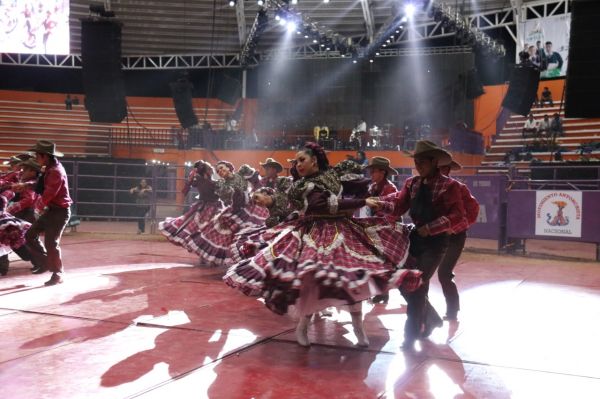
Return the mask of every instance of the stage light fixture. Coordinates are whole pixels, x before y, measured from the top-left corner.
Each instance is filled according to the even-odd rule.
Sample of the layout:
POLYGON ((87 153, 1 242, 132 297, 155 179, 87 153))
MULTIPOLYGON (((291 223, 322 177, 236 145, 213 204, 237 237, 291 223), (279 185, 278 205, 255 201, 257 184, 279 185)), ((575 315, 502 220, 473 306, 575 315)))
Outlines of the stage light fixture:
POLYGON ((291 0, 291 2, 294 6, 295 5, 298 3, 298 0, 291 0))
POLYGON ((296 30, 297 28, 297 26, 295 22, 293 21, 288 21, 287 24, 287 28, 288 32, 292 32, 296 30))
POLYGON ((263 0, 257 0, 258 7, 259 6, 263 6, 264 2, 263 0))
POLYGON ((323 3, 327 4, 327 2, 328 4, 330 0, 323 0, 323 3))
POLYGON ((234 0, 230 0, 229 2, 229 6, 232 7, 234 7, 236 5, 236 1, 234 0))
POLYGON ((414 16, 416 11, 416 7, 413 3, 409 3, 405 5, 404 10, 405 13, 407 18, 412 19, 414 16))

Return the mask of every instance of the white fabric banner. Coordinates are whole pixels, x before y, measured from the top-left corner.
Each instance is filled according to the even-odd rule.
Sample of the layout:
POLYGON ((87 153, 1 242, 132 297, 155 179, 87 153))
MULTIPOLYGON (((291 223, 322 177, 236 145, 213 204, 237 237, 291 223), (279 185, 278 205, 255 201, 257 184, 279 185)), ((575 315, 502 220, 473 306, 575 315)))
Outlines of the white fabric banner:
POLYGON ((566 237, 581 237, 582 213, 582 191, 556 191, 542 190, 536 192, 535 235, 566 237))
POLYGON ((519 61, 519 51, 526 50, 530 46, 536 47, 535 55, 536 54, 542 70, 541 78, 552 78, 566 76, 568 57, 571 19, 570 14, 561 15, 535 19, 531 19, 519 24, 519 42, 521 47, 517 49, 517 64, 519 61), (552 42, 551 51, 547 52, 546 43, 548 41, 552 42))

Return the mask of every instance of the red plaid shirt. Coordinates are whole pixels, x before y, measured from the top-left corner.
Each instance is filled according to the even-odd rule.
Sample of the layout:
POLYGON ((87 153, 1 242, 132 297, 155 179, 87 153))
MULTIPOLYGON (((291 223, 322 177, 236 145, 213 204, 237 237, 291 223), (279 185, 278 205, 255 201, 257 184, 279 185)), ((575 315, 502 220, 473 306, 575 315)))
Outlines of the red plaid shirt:
POLYGON ((459 181, 461 196, 464 208, 465 208, 465 214, 468 224, 467 226, 461 226, 459 230, 453 229, 453 233, 457 234, 467 230, 467 228, 474 224, 476 222, 479 212, 479 204, 475 197, 471 193, 467 186, 459 181))
MULTIPOLYGON (((397 189, 395 185, 386 178, 383 182, 382 187, 378 187, 376 183, 371 184, 369 188, 369 196, 376 196, 383 197, 393 193, 397 192, 397 189)), ((385 217, 389 221, 394 221, 395 217, 391 215, 386 214, 380 210, 371 213, 375 216, 381 217, 385 217)))
POLYGON ((19 212, 33 207, 38 196, 35 192, 33 188, 37 182, 31 181, 22 183, 28 184, 27 185, 24 190, 19 193, 20 197, 19 201, 11 203, 8 207, 7 212, 13 215, 15 215, 19 212))
MULTIPOLYGON (((438 215, 434 220, 428 223, 418 220, 412 220, 418 227, 426 226, 430 235, 435 235, 447 232, 460 231, 467 228, 468 224, 465 214, 459 182, 439 173, 427 180, 432 193, 432 203, 435 215, 438 215)), ((415 176, 406 180, 402 189, 397 192, 384 197, 378 198, 383 202, 382 211, 393 215, 398 219, 410 209, 411 200, 416 196, 422 181, 421 176, 415 176)))
POLYGON ((18 183, 20 178, 21 172, 19 169, 18 171, 14 171, 3 174, 5 175, 0 176, 0 188, 3 189, 8 189, 14 183, 18 183))
POLYGON ((41 196, 36 202, 36 209, 40 210, 48 206, 54 206, 62 208, 69 208, 72 203, 69 193, 67 175, 63 166, 57 160, 56 163, 47 166, 43 176, 44 180, 44 190, 41 196))

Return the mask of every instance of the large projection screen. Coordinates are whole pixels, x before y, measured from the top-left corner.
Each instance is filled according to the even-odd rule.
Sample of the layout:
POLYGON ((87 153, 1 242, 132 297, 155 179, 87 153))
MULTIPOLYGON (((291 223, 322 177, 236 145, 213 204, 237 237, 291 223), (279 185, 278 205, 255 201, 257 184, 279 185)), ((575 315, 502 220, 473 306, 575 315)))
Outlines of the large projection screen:
POLYGON ((0 53, 49 54, 68 55, 70 50, 69 19, 69 0, 46 0, 42 1, 16 0, 1 0, 0 5, 0 53))

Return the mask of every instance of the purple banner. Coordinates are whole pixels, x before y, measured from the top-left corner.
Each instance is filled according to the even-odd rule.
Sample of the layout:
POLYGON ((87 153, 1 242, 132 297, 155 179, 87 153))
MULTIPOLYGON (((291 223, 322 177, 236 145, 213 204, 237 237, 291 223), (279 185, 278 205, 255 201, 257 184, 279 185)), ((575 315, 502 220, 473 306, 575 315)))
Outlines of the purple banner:
POLYGON ((506 198, 507 176, 454 176, 456 179, 461 181, 467 185, 472 194, 478 201, 480 205, 480 212, 477 222, 469 229, 468 234, 469 237, 477 238, 502 240, 502 227, 504 223, 503 212, 503 206, 506 202, 506 198))
POLYGON ((600 224, 600 191, 582 191, 581 222, 581 238, 567 237, 555 237, 544 235, 536 235, 536 221, 535 217, 536 209, 536 191, 528 190, 514 190, 508 193, 507 226, 507 235, 512 238, 562 240, 560 241, 576 241, 596 243, 600 243, 600 230, 598 227, 600 224))

